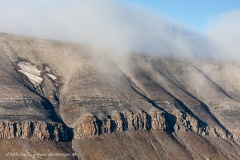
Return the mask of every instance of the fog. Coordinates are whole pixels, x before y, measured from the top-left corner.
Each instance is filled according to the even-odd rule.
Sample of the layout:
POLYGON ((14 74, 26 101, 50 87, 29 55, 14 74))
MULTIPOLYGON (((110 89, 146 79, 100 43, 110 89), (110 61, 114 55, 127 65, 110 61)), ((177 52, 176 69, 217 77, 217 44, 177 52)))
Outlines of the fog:
POLYGON ((211 39, 214 42, 216 47, 222 52, 221 57, 225 59, 235 59, 240 60, 240 10, 233 10, 235 11, 230 11, 217 16, 212 18, 209 22, 206 27, 206 34, 210 40, 211 39))
MULTIPOLYGON (((186 27, 169 20, 152 11, 142 8, 119 3, 109 0, 83 0, 79 1, 75 0, 50 0, 52 1, 42 0, 38 1, 26 0, 19 1, 15 0, 9 1, 1 1, 0 12, 0 32, 4 32, 24 35, 28 35, 43 38, 60 40, 88 44, 94 46, 107 48, 116 50, 118 54, 120 53, 125 54, 133 51, 168 56, 190 57, 194 56, 203 57, 218 57, 225 54, 218 52, 226 51, 231 45, 231 40, 236 42, 231 36, 236 34, 232 32, 239 32, 239 27, 224 34, 220 34, 226 27, 224 16, 231 16, 227 14, 215 21, 209 24, 206 28, 206 34, 202 35, 195 33, 186 27), (226 48, 222 47, 226 40, 227 42, 226 48), (218 28, 219 24, 223 27, 218 28), (229 37, 225 39, 226 34, 229 37)), ((237 17, 232 19, 226 18, 230 24, 239 26, 239 18, 237 17), (232 21, 238 21, 236 24, 232 24, 232 21)), ((238 47, 233 42, 234 49, 230 52, 238 53, 238 47)))

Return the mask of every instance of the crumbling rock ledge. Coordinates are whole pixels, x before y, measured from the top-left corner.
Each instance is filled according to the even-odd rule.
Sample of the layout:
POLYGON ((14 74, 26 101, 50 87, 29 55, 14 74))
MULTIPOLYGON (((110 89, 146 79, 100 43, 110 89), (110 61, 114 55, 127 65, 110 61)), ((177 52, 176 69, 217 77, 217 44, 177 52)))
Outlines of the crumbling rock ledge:
POLYGON ((240 130, 236 129, 232 132, 233 134, 233 136, 234 140, 235 140, 240 143, 240 130))
POLYGON ((19 138, 28 139, 50 140, 61 141, 69 141, 71 138, 71 133, 68 128, 64 126, 60 123, 54 122, 34 121, 35 122, 29 121, 18 122, 8 121, 1 121, 0 124, 0 139, 11 139, 19 137, 19 138))
POLYGON ((81 120, 79 122, 74 128, 74 138, 79 139, 87 137, 93 137, 98 135, 110 133, 118 131, 118 132, 122 132, 126 130, 160 130, 165 131, 170 133, 175 132, 185 132, 192 131, 203 136, 207 135, 212 136, 216 138, 232 139, 233 136, 228 132, 221 128, 214 128, 202 122, 200 122, 196 119, 188 114, 180 111, 177 111, 171 114, 167 112, 162 111, 155 109, 157 110, 152 110, 148 112, 142 111, 136 113, 129 111, 121 113, 122 112, 114 112, 110 115, 105 114, 100 116, 95 116, 90 114, 81 120))

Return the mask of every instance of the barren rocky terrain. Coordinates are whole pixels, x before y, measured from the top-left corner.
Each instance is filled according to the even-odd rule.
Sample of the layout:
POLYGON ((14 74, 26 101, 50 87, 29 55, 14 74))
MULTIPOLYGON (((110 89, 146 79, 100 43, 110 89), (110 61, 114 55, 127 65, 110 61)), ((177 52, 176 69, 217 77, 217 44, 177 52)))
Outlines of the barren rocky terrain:
POLYGON ((197 58, 193 59, 184 59, 134 53, 117 55, 112 51, 92 47, 84 45, 0 33, 0 40, 0 156, 4 159, 87 159, 138 159, 170 159, 177 160, 196 159, 213 160, 230 159, 235 160, 240 159, 240 65, 236 62, 232 62, 197 58))

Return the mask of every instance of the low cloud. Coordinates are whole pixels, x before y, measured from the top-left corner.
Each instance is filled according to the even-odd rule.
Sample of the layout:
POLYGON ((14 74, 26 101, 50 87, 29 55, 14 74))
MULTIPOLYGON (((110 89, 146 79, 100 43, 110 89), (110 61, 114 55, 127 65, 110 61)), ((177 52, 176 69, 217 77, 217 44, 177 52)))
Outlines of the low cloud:
MULTIPOLYGON (((16 0, 2 2, 0 8, 0 19, 1 23, 0 28, 0 32, 6 32, 10 33, 35 36, 37 37, 82 43, 100 47, 110 48, 119 51, 118 53, 126 53, 134 51, 139 52, 145 52, 168 56, 190 57, 192 56, 205 57, 209 57, 213 56, 217 53, 216 46, 214 46, 204 37, 193 32, 185 27, 170 21, 150 11, 142 8, 131 6, 109 0, 101 0, 101 2, 97 0, 83 0, 79 1, 75 0, 50 0, 52 1, 42 0, 38 1, 24 0, 20 1, 16 0)), ((214 39, 216 34, 212 33, 208 36, 214 39)), ((211 32, 211 26, 208 31, 211 32)))
POLYGON ((226 59, 226 58, 231 60, 234 59, 240 60, 240 10, 236 10, 228 12, 222 14, 215 17, 210 21, 206 27, 206 34, 208 38, 212 40, 219 50, 219 54, 222 58, 226 59))

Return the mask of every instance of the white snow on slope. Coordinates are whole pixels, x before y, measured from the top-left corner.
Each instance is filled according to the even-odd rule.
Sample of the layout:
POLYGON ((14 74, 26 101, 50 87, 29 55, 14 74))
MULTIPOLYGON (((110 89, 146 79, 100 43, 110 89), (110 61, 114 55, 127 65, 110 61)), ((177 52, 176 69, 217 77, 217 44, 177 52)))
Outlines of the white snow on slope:
POLYGON ((49 73, 46 74, 53 80, 56 80, 57 78, 55 75, 51 74, 47 74, 49 73))
POLYGON ((49 74, 51 71, 51 69, 50 68, 46 66, 45 68, 45 72, 46 70, 49 74))
POLYGON ((48 76, 54 81, 58 78, 54 75, 52 74, 51 73, 51 69, 50 68, 46 66, 45 68, 45 72, 46 71, 48 76))
POLYGON ((36 66, 31 64, 32 63, 26 62, 20 62, 17 64, 21 69, 22 70, 29 73, 33 74, 37 76, 41 76, 41 72, 36 66))
POLYGON ((22 70, 19 70, 19 72, 20 72, 27 76, 29 80, 33 83, 34 86, 38 86, 40 84, 42 84, 40 83, 44 80, 42 78, 33 74, 26 72, 22 70))
POLYGON ((16 64, 22 69, 18 70, 18 71, 22 73, 28 77, 28 78, 32 83, 35 87, 36 87, 41 84, 41 83, 43 80, 44 79, 39 76, 41 76, 41 72, 36 66, 31 64, 32 63, 24 62, 20 62, 16 64))

